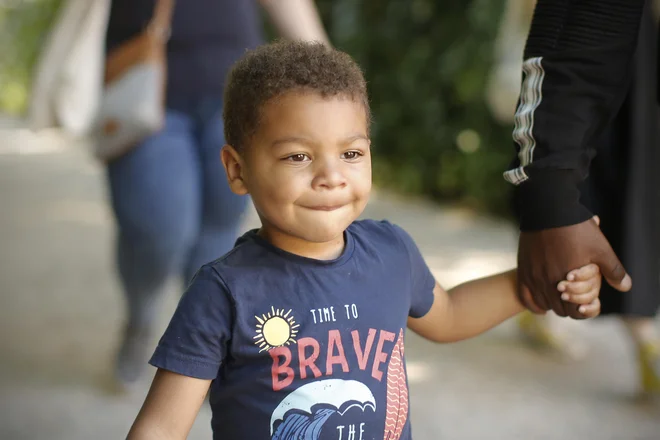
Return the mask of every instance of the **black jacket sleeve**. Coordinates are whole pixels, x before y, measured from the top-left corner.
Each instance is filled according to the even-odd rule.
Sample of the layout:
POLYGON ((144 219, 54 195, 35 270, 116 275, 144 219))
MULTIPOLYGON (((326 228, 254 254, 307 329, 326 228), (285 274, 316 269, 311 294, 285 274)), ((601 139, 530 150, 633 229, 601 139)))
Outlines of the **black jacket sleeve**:
POLYGON ((513 137, 518 155, 513 167, 504 174, 505 179, 515 185, 515 199, 520 219, 521 230, 536 230, 576 224, 588 219, 592 214, 580 203, 578 185, 587 175, 590 162, 595 154, 594 138, 613 118, 621 106, 627 90, 631 73, 630 64, 635 49, 644 0, 538 0, 525 49, 521 93, 516 113, 513 137))

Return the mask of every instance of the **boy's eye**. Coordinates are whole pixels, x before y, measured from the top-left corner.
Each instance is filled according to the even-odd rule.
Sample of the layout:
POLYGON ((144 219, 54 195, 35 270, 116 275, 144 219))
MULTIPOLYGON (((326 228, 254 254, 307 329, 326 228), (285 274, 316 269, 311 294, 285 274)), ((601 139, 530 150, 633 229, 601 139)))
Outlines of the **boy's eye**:
POLYGON ((363 154, 358 151, 348 151, 342 154, 342 158, 348 160, 353 160, 359 158, 363 154))
POLYGON ((306 154, 298 153, 300 154, 296 154, 286 157, 285 160, 289 161, 298 162, 302 162, 308 159, 308 157, 306 154))

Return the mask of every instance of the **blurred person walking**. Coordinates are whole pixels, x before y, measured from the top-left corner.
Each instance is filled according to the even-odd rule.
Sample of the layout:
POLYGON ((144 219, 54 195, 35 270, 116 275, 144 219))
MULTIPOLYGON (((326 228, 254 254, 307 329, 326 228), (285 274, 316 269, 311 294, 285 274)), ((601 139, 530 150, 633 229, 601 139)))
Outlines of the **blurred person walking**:
MULTIPOLYGON (((111 203, 118 227, 116 255, 118 270, 125 295, 128 315, 116 361, 116 378, 119 384, 128 385, 140 378, 151 348, 154 321, 166 282, 170 276, 179 276, 188 284, 198 268, 231 250, 238 233, 239 223, 249 200, 230 192, 219 155, 224 143, 222 109, 224 79, 231 65, 249 48, 253 48, 264 42, 257 0, 179 0, 171 12, 171 28, 163 30, 169 35, 166 47, 165 123, 162 129, 106 165, 111 203)), ((286 38, 329 42, 312 0, 259 0, 280 35, 286 38)), ((112 0, 106 36, 106 49, 108 53, 142 32, 149 23, 159 0, 112 0)))

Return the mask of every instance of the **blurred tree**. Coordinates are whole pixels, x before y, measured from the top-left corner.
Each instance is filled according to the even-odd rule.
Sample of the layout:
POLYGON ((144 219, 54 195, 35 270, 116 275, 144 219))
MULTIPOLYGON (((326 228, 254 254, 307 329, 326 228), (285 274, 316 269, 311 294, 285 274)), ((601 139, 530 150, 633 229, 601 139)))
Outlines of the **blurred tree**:
POLYGON ((20 116, 25 112, 26 108, 33 68, 37 59, 40 49, 61 4, 63 0, 8 0, 0 3, 0 58, 0 112, 20 116))
POLYGON ((509 210, 508 192, 510 188, 501 176, 512 157, 511 127, 498 123, 488 110, 485 99, 486 82, 493 62, 494 44, 506 0, 449 0, 440 2, 433 0, 316 0, 334 45, 354 56, 364 69, 368 82, 373 113, 374 178, 378 183, 401 191, 426 194, 440 200, 464 202, 472 206, 503 214, 509 210))

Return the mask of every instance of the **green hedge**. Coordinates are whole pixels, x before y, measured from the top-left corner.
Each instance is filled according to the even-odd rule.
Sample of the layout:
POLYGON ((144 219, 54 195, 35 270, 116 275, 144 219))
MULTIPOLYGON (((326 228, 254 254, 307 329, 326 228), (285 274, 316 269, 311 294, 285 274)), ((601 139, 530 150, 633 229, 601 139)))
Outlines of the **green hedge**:
POLYGON ((22 115, 26 110, 33 70, 41 48, 51 26, 54 22, 58 9, 62 5, 62 0, 43 0, 21 1, 7 1, 5 5, 0 4, 0 65, 0 112, 6 113, 18 116, 22 115))
POLYGON ((505 0, 388 0, 316 0, 334 45, 354 56, 365 70, 368 82, 373 113, 374 177, 378 184, 404 192, 422 194, 438 200, 463 203, 503 215, 509 210, 508 194, 511 189, 501 176, 512 157, 511 127, 498 124, 487 109, 484 96, 485 86, 493 59, 494 43, 505 0))

